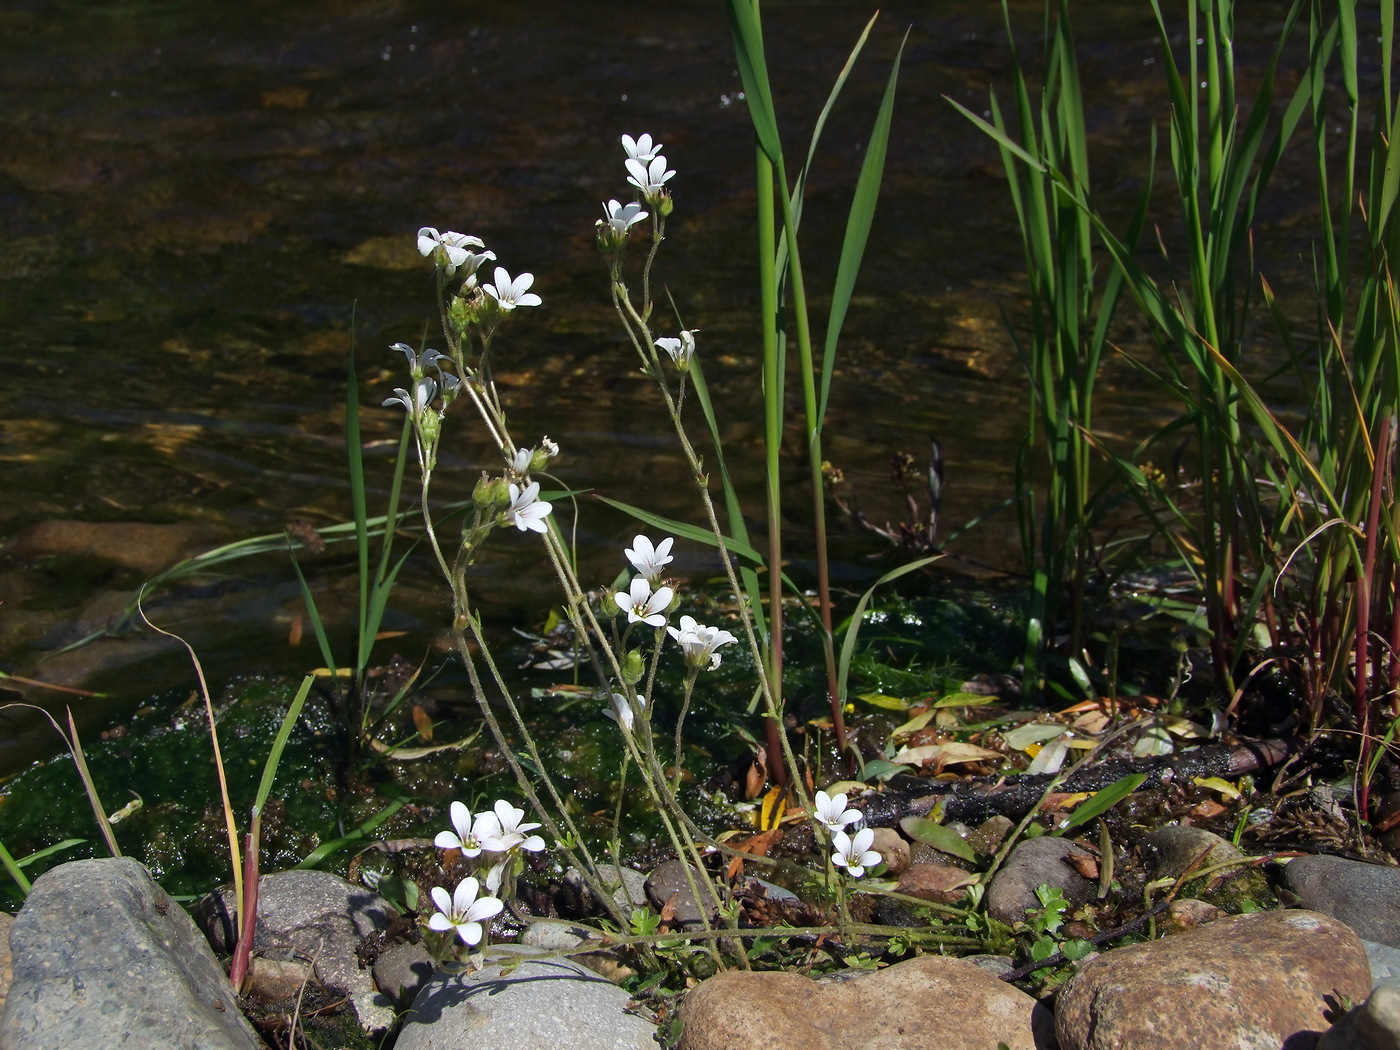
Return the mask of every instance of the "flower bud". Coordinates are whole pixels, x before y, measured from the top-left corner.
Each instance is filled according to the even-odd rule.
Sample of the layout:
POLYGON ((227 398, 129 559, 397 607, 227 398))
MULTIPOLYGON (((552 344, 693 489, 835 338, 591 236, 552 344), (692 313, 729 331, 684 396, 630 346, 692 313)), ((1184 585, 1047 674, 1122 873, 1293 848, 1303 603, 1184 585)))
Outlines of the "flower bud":
POLYGON ((491 477, 484 473, 474 488, 473 497, 475 505, 483 511, 492 511, 495 507, 510 503, 509 485, 503 477, 491 477))
POLYGON ((649 200, 661 218, 669 217, 673 209, 673 200, 669 193, 663 192, 654 200, 649 200))
POLYGON ((621 666, 621 674, 624 681, 630 686, 641 680, 645 673, 645 662, 639 649, 633 649, 626 653, 621 666))

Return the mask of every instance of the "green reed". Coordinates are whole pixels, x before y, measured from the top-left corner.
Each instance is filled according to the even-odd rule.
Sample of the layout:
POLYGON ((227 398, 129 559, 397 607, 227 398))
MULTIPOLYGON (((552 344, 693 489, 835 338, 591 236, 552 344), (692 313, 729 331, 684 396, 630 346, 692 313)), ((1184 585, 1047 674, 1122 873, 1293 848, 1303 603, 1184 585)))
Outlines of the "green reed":
MULTIPOLYGON (((1029 330, 1022 339, 1007 320, 1029 382, 1030 410, 1026 434, 1016 467, 1016 497, 1024 560, 1032 581, 1023 662, 1024 685, 1031 694, 1044 688, 1047 659, 1056 647, 1071 661, 1080 661, 1091 621, 1089 596, 1134 562, 1131 556, 1141 545, 1120 546, 1117 568, 1105 567, 1099 527, 1122 493, 1094 477, 1099 457, 1093 432, 1094 394, 1113 318, 1124 290, 1123 271, 1105 263, 1084 203, 1091 191, 1088 140, 1067 0, 1046 5, 1044 84, 1037 100, 1018 57, 1008 7, 1003 2, 1003 15, 1012 61, 1014 117, 1005 116, 995 94, 990 98, 990 122, 952 103, 997 139, 1021 233, 1029 288, 1029 330)), ((1148 179, 1124 239, 1130 251, 1136 246, 1144 225, 1151 184, 1148 179)))
MULTIPOLYGON (((790 181, 771 90, 758 0, 729 0, 728 8, 737 59, 756 139, 757 218, 762 324, 764 419, 769 582, 768 674, 779 711, 782 707, 782 615, 781 448, 785 422, 785 390, 789 329, 796 346, 803 403, 803 420, 812 495, 817 589, 830 706, 838 749, 846 750, 842 682, 834 642, 826 525, 822 435, 840 336, 872 224, 882 178, 903 43, 895 57, 870 136, 848 216, 821 353, 815 354, 798 234, 807 174, 827 119, 874 24, 874 17, 865 27, 839 75, 815 124, 805 162, 795 182, 790 181)), ((769 753, 778 753, 778 725, 771 721, 767 728, 769 753)))

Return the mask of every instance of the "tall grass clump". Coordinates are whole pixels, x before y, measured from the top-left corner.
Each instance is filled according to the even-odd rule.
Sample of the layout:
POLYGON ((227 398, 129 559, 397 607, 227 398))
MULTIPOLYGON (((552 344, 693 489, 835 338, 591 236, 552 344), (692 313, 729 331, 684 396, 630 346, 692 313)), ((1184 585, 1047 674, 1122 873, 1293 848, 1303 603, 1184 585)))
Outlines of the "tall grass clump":
MULTIPOLYGON (((1394 487, 1395 416, 1400 400, 1397 299, 1392 270, 1400 173, 1392 79, 1393 1, 1379 4, 1377 49, 1366 49, 1355 3, 1292 3, 1251 100, 1237 94, 1236 5, 1228 0, 1185 4, 1185 49, 1178 46, 1160 3, 1152 0, 1169 108, 1165 129, 1179 248, 1154 262, 1141 257, 1142 211, 1117 233, 1094 198, 1082 152, 1083 105, 1076 92, 1066 4, 1046 4, 1046 86, 1038 122, 1031 117, 1021 68, 1014 66, 1019 122, 1011 126, 994 102, 990 121, 968 113, 1001 147, 1025 244, 1031 285, 1032 331, 1027 341, 1032 404, 1046 439, 1048 481, 1034 507, 1044 516, 1040 535, 1059 534, 1092 551, 1095 519, 1079 511, 1105 504, 1059 494, 1082 494, 1082 455, 1092 449, 1092 382, 1119 281, 1148 321, 1156 351, 1120 347, 1123 356, 1179 407, 1176 416, 1127 454, 1109 453, 1120 486, 1140 504, 1196 580, 1217 690, 1232 712, 1259 671, 1282 670, 1302 698, 1304 724, 1318 730, 1333 710, 1360 738, 1358 809, 1365 815, 1368 782, 1394 733, 1400 645, 1397 510, 1394 487), (1308 274, 1316 293, 1312 310, 1281 302, 1254 260, 1258 220, 1278 163, 1310 115, 1319 231, 1308 274), (1285 49, 1305 43, 1307 60, 1292 91, 1280 92, 1278 72, 1285 49), (1098 299, 1080 294, 1097 250, 1107 255, 1115 270, 1098 299), (1374 70, 1381 87, 1370 113, 1361 87, 1362 69, 1374 70), (1070 359, 1059 355, 1077 324, 1091 333, 1070 359), (1147 466, 1153 459, 1190 464, 1176 479, 1147 466), (1287 412, 1277 392, 1292 391, 1287 412), (1268 318, 1250 315, 1260 301, 1268 318)), ((1052 622, 1078 645, 1075 611, 1081 584, 1076 555, 1057 560, 1048 545, 1026 556, 1035 580, 1029 642, 1052 622), (1055 594, 1067 611, 1042 627, 1034 612, 1057 608, 1055 594)))

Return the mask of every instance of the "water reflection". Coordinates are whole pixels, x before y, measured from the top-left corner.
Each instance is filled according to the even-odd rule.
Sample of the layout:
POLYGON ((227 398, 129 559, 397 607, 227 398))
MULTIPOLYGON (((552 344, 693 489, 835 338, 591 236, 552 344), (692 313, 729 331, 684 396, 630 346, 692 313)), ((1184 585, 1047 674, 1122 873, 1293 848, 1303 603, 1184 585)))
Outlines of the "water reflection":
MULTIPOLYGON (((0 331, 0 454, 8 497, 0 511, 0 536, 13 537, 46 518, 191 522, 212 542, 278 530, 292 516, 327 524, 348 512, 340 438, 344 355, 354 323, 365 404, 376 406, 402 379, 392 341, 417 342, 431 317, 431 277, 412 245, 420 224, 478 233, 512 272, 531 269, 546 306, 516 320, 501 341, 497 369, 520 436, 558 438, 569 483, 692 517, 672 440, 606 304, 605 273, 591 243, 600 201, 624 191, 618 135, 649 131, 666 143, 677 206, 659 271, 691 328, 697 326, 737 480, 758 508, 758 415, 750 137, 723 13, 716 3, 535 2, 495 7, 438 2, 88 4, 71 0, 0 14, 0 84, 9 103, 0 117, 0 331)), ((998 319, 1000 306, 1020 302, 1020 253, 994 152, 940 97, 947 94, 979 109, 1006 65, 997 4, 959 2, 890 4, 827 130, 804 225, 810 287, 828 288, 864 136, 902 27, 911 26, 881 207, 838 366, 826 443, 872 519, 899 518, 903 503, 886 485, 889 455, 941 437, 950 463, 946 520, 953 526, 1005 497, 1024 416, 1016 362, 998 319)), ((1097 4, 1079 27, 1104 184, 1132 190, 1136 152, 1156 114, 1153 25, 1144 4, 1097 4)), ((861 4, 765 3, 780 114, 794 153, 868 13, 861 4)), ((45 578, 13 553, 0 584, 7 663, 24 667, 37 643, 29 619, 66 563, 45 578)), ((483 567, 483 596, 538 613, 537 581, 518 542, 502 543, 498 560, 483 567)), ((488 451, 479 435, 457 431, 446 445, 439 493, 465 495, 488 451)), ((251 609, 226 608, 239 644, 270 630, 296 601, 279 580, 251 609)), ((970 536, 968 549, 984 560, 1005 561, 1013 540, 1008 517, 970 536)), ((583 540, 609 542, 630 534, 626 521, 589 506, 583 540)), ((397 412, 370 408, 364 425, 382 459, 400 421, 397 412)), ((1141 428, 1160 410, 1151 394, 1123 402, 1141 428)), ((261 647, 258 662, 303 666, 308 656, 261 647)), ((1030 42, 1041 4, 1012 5, 1030 42)), ((1262 21, 1240 51, 1258 50, 1273 31, 1262 21)), ((442 605, 425 595, 416 622, 429 626, 442 605)), ((874 547, 862 538, 842 547, 855 560, 874 547)), ((805 478, 793 437, 792 486, 805 478)), ((119 575, 96 582, 115 591, 132 581, 119 575)), ((60 614, 42 644, 65 637, 60 614)))

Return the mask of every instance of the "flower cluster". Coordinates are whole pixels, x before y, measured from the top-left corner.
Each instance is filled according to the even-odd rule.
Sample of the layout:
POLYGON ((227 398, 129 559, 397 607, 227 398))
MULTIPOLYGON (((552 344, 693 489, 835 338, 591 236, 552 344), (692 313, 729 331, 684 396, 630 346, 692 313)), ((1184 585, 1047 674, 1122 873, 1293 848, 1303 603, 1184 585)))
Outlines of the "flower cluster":
POLYGON ((522 273, 514 277, 502 266, 495 265, 492 282, 479 283, 478 272, 484 264, 497 258, 494 252, 486 250, 481 238, 452 231, 439 232, 436 228, 424 227, 418 231, 417 246, 421 254, 432 259, 443 283, 460 275, 461 288, 448 305, 447 316, 459 333, 483 317, 504 315, 519 307, 539 306, 542 302, 540 295, 529 291, 534 279, 533 273, 522 273))
POLYGON ((603 203, 604 218, 596 222, 598 248, 605 253, 615 253, 625 247, 633 227, 650 216, 642 204, 650 206, 661 219, 670 214, 672 203, 665 185, 677 172, 668 168, 666 157, 661 154, 662 143, 654 142, 650 134, 643 134, 635 139, 629 135, 622 135, 621 141, 627 156, 625 162, 628 183, 632 186, 640 199, 624 204, 612 198, 603 203))
MULTIPOLYGON (((492 809, 473 814, 465 804, 455 801, 450 806, 452 829, 438 833, 433 842, 439 848, 456 850, 468 858, 491 858, 484 882, 487 893, 494 895, 500 890, 509 866, 519 861, 522 851, 537 852, 544 849, 545 843, 541 836, 528 833, 541 826, 533 822, 522 822, 526 812, 505 800, 497 800, 492 809)), ((500 913, 504 903, 494 896, 478 897, 481 882, 470 876, 461 880, 451 898, 443 888, 434 888, 431 895, 439 910, 429 921, 429 928, 441 932, 454 931, 467 946, 479 943, 483 935, 481 921, 500 913)))

